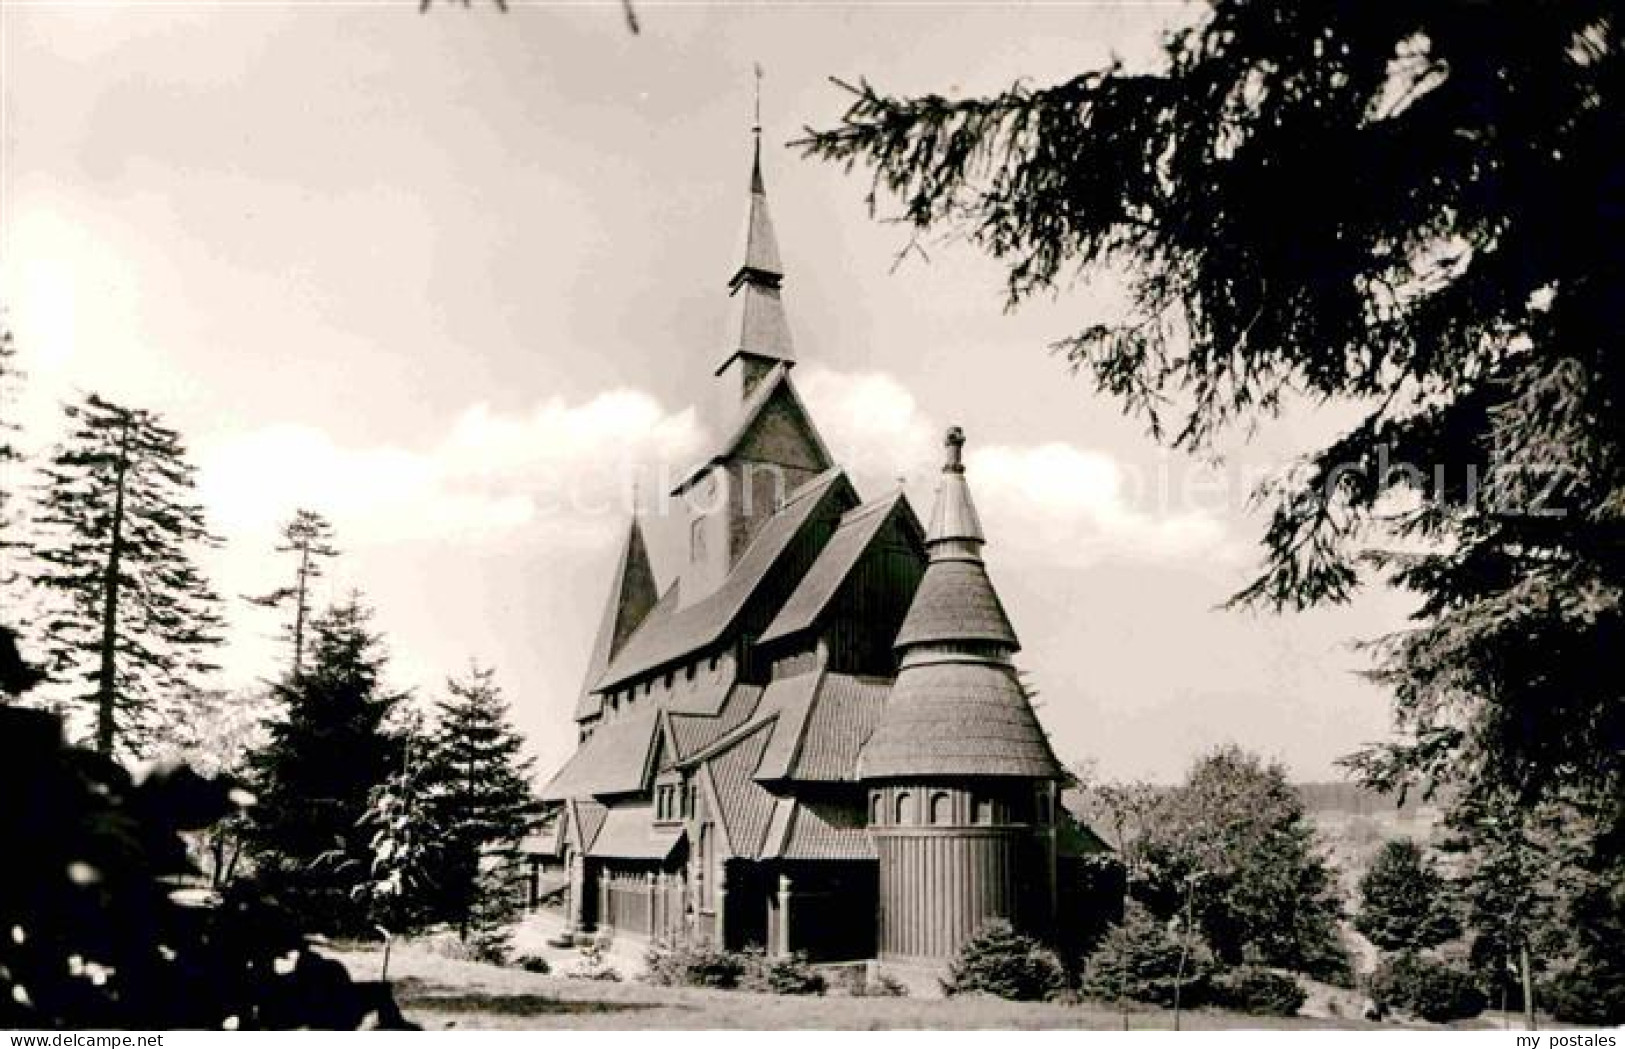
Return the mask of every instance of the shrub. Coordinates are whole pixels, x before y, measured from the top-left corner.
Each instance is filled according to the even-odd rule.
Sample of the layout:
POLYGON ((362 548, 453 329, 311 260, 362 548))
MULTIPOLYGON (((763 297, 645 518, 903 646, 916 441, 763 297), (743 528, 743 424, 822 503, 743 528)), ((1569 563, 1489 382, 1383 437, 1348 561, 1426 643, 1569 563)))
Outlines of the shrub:
POLYGON ((1573 967, 1553 975, 1538 989, 1535 997, 1537 1004, 1561 1021, 1592 1026, 1616 1026, 1625 1022, 1625 980, 1621 977, 1620 963, 1585 959, 1573 967))
POLYGON ((606 935, 600 935, 581 948, 582 961, 562 974, 569 978, 608 982, 621 982, 621 977, 619 972, 607 964, 606 952, 612 940, 606 935))
POLYGON ((525 971, 537 974, 547 974, 551 972, 551 965, 544 957, 530 954, 523 954, 514 959, 512 964, 525 971))
POLYGON ((511 953, 511 935, 505 927, 474 929, 467 936, 468 955, 474 961, 492 965, 505 966, 509 964, 511 953))
POLYGON ((1244 966, 1217 976, 1211 983, 1209 999, 1215 1005, 1253 1015, 1278 1016, 1294 1016, 1306 1000, 1306 994, 1295 979, 1288 975, 1259 967, 1244 966))
POLYGON ((1378 1001, 1407 1010, 1419 1018, 1433 1022, 1444 1022, 1476 1016, 1486 1008, 1486 998, 1468 970, 1427 957, 1408 953, 1385 960, 1371 977, 1371 993, 1378 1001))
POLYGON ((746 969, 744 956, 700 942, 679 941, 674 943, 652 945, 645 956, 646 982, 660 986, 689 986, 729 989, 737 986, 746 969))
POLYGON ((823 995, 829 985, 824 976, 812 968, 804 955, 798 953, 787 957, 769 958, 759 951, 749 951, 744 954, 745 969, 739 981, 739 988, 752 991, 788 995, 823 995))
POLYGON ((899 980, 887 973, 876 971, 872 977, 864 966, 848 966, 840 970, 836 985, 842 992, 852 997, 907 997, 909 992, 907 987, 899 980))
POLYGON ((877 972, 873 980, 867 983, 864 988, 864 994, 870 997, 907 997, 909 993, 907 986, 895 977, 883 972, 877 972))
POLYGON ((1054 953, 1032 938, 1018 934, 1007 921, 995 920, 985 925, 963 945, 950 967, 942 988, 949 995, 980 991, 1011 1000, 1031 1001, 1047 999, 1065 986, 1064 970, 1054 953))
POLYGON ((1089 997, 1105 1000, 1126 999, 1171 1007, 1178 983, 1181 1005, 1194 1005, 1203 999, 1212 965, 1211 955, 1200 940, 1193 942, 1180 979, 1181 944, 1178 937, 1140 905, 1130 904, 1123 922, 1109 931, 1087 963, 1080 989, 1089 997))

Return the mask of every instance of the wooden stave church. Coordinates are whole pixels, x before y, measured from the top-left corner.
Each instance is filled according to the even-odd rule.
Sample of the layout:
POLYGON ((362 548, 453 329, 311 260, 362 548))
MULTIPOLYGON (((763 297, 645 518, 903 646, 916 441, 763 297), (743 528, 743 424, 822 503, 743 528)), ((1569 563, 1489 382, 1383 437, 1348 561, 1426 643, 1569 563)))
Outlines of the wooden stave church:
POLYGON ((605 929, 668 940, 685 938, 826 960, 878 959, 895 964, 939 964, 985 921, 998 917, 1048 940, 1078 906, 1072 866, 1106 847, 1063 803, 1066 779, 1012 664, 1019 642, 982 562, 983 535, 962 464, 963 433, 951 428, 929 526, 923 526, 901 490, 864 502, 826 447, 790 376, 795 360, 781 296, 783 272, 763 184, 759 134, 753 155, 742 261, 730 281, 730 341, 715 375, 736 407, 727 439, 669 493, 689 509, 689 558, 669 587, 659 591, 637 517, 627 529, 577 706, 578 749, 540 791, 549 819, 531 847, 537 871, 555 871, 573 934, 605 929))

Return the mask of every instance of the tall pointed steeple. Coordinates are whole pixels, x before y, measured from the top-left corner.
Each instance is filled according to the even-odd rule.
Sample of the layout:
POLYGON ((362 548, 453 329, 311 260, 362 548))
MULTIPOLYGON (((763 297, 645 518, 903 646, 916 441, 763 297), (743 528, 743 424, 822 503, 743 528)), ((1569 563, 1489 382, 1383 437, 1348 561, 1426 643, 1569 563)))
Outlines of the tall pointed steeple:
POLYGON ((748 205, 740 264, 729 281, 732 308, 724 359, 715 374, 727 375, 741 399, 748 397, 754 388, 776 365, 793 366, 794 352, 780 292, 784 274, 769 209, 761 166, 761 130, 758 99, 758 118, 752 130, 754 138, 748 205))
POLYGON ((950 775, 1037 778, 1057 777, 1061 772, 1010 660, 1020 646, 980 555, 985 541, 965 478, 962 456, 964 433, 956 426, 946 433, 946 458, 926 539, 929 561, 896 640, 901 667, 884 715, 863 750, 861 768, 863 779, 950 775))
POLYGON ((659 598, 639 518, 634 512, 623 544, 591 654, 576 715, 578 721, 598 715, 601 711, 601 697, 590 691, 659 598))

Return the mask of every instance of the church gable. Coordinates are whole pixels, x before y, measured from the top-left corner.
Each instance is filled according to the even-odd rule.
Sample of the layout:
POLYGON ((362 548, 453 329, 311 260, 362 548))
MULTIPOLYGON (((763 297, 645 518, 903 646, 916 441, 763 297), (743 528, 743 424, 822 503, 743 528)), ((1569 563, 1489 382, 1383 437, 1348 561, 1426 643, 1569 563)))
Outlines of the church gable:
POLYGON ((730 450, 731 457, 754 463, 765 463, 813 473, 821 472, 833 465, 831 457, 787 373, 780 372, 781 378, 774 384, 759 408, 742 427, 730 450))
POLYGON ((792 646, 806 647, 814 630, 825 641, 832 669, 863 673, 890 673, 895 669, 891 645, 925 569, 922 528, 905 498, 899 493, 860 506, 844 514, 835 533, 760 639, 782 653, 792 646))

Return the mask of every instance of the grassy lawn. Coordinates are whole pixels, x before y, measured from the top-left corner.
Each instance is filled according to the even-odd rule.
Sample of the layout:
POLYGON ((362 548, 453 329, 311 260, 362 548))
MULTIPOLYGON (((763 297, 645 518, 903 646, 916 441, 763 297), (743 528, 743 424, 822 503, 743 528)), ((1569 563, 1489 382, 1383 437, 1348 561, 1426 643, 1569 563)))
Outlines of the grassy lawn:
MULTIPOLYGON (((922 999, 853 998, 835 994, 825 997, 790 997, 727 991, 655 987, 636 982, 607 983, 532 974, 521 970, 448 959, 411 945, 396 948, 389 963, 398 1001, 407 1017, 429 1029, 684 1029, 1123 1029, 1125 1013, 1103 1004, 1061 1005, 1016 1003, 988 998, 922 999)), ((1208 1009, 1185 1014, 1181 1025, 1187 1029, 1222 1029, 1370 1027, 1358 1021, 1258 1018, 1208 1009)), ((382 954, 374 950, 333 951, 357 980, 378 977, 382 954)), ((1125 1019, 1131 1029, 1170 1029, 1173 1015, 1165 1010, 1134 1006, 1125 1019)))

